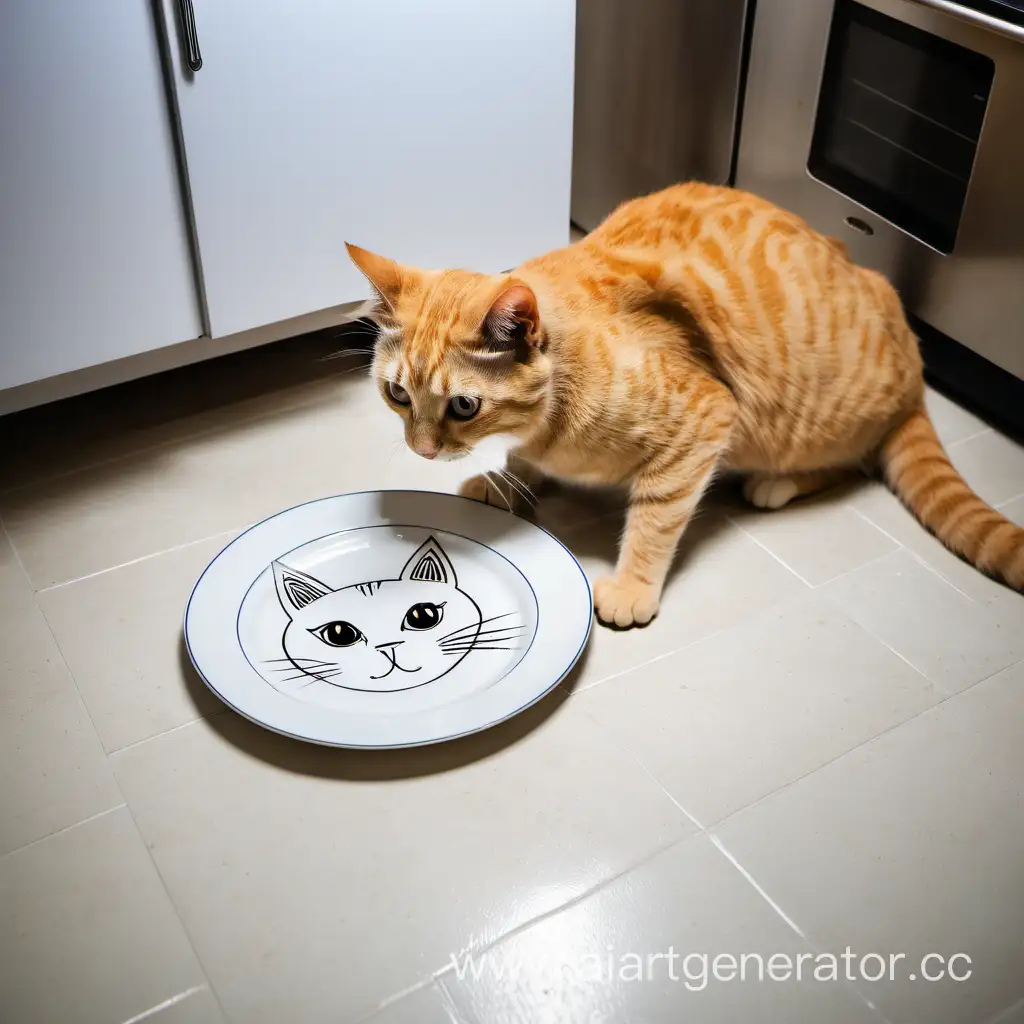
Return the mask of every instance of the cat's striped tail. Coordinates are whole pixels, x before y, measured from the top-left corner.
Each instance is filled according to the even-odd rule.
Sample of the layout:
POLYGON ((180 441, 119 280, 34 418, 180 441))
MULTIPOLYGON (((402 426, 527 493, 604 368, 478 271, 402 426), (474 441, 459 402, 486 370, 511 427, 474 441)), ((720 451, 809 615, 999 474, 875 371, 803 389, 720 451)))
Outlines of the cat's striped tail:
POLYGON ((1024 590, 1024 531, 988 505, 973 492, 951 463, 937 436, 924 407, 913 412, 883 443, 880 453, 881 465, 886 481, 922 524, 948 547, 979 569, 1019 591, 1024 590))

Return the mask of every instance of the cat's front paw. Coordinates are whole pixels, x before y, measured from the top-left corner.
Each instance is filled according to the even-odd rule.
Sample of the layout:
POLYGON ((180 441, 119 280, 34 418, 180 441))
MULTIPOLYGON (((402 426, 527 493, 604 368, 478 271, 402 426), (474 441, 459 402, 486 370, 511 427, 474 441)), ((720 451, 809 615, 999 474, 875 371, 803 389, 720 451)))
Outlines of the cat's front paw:
POLYGON ((481 474, 472 477, 462 483, 457 491, 461 496, 484 503, 507 507, 507 503, 502 501, 501 497, 492 483, 486 476, 481 474))
POLYGON ((521 496, 509 484, 504 491, 485 475, 480 474, 465 481, 459 488, 458 492, 461 496, 495 506, 499 508, 519 513, 529 512, 529 506, 521 496))
POLYGON ((594 587, 594 600, 597 617, 602 624, 624 629, 629 627, 646 625, 657 615, 660 605, 660 594, 653 586, 634 580, 621 581, 611 575, 596 580, 594 587))

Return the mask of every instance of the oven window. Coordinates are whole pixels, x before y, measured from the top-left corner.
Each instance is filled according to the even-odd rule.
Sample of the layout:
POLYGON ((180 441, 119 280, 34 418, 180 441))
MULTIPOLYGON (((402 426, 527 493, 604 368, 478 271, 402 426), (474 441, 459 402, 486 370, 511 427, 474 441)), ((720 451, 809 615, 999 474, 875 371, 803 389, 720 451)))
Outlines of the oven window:
POLYGON ((848 0, 836 0, 808 169, 815 177, 944 253, 953 251, 994 73, 992 59, 848 0))

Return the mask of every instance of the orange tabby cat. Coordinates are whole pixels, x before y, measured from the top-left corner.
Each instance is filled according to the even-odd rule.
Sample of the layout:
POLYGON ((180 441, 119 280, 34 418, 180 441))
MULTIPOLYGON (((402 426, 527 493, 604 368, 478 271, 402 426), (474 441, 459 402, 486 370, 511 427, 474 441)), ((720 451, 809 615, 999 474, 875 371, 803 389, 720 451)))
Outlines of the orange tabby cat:
MULTIPOLYGON (((709 481, 720 467, 745 472, 745 496, 758 507, 775 508, 873 463, 926 527, 970 562, 1019 589, 1024 585, 1024 532, 977 498, 951 465, 923 408, 922 358, 894 290, 880 274, 851 264, 841 243, 818 234, 799 218, 743 191, 690 183, 626 203, 581 242, 524 263, 510 275, 414 270, 350 245, 349 253, 379 294, 375 315, 381 329, 373 370, 383 397, 404 419, 407 444, 423 457, 458 458, 497 434, 518 468, 570 481, 627 486, 630 507, 615 573, 594 585, 598 618, 621 627, 646 623, 657 613, 662 588, 676 545, 709 481)), ((475 477, 462 490, 471 497, 500 502, 487 478, 475 477)))

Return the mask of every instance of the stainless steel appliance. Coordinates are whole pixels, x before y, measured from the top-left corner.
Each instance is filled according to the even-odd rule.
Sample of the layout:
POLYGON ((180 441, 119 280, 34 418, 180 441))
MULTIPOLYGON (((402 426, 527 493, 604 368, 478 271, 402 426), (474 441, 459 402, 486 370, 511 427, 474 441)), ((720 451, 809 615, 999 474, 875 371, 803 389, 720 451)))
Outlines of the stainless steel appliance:
POLYGON ((855 261, 883 270, 897 286, 910 313, 1019 378, 1024 378, 1024 0, 757 0, 735 183, 806 217, 820 231, 844 239, 855 261))
POLYGON ((577 36, 572 219, 589 231, 624 200, 691 178, 725 184, 731 175, 747 0, 579 0, 577 7, 577 36))

